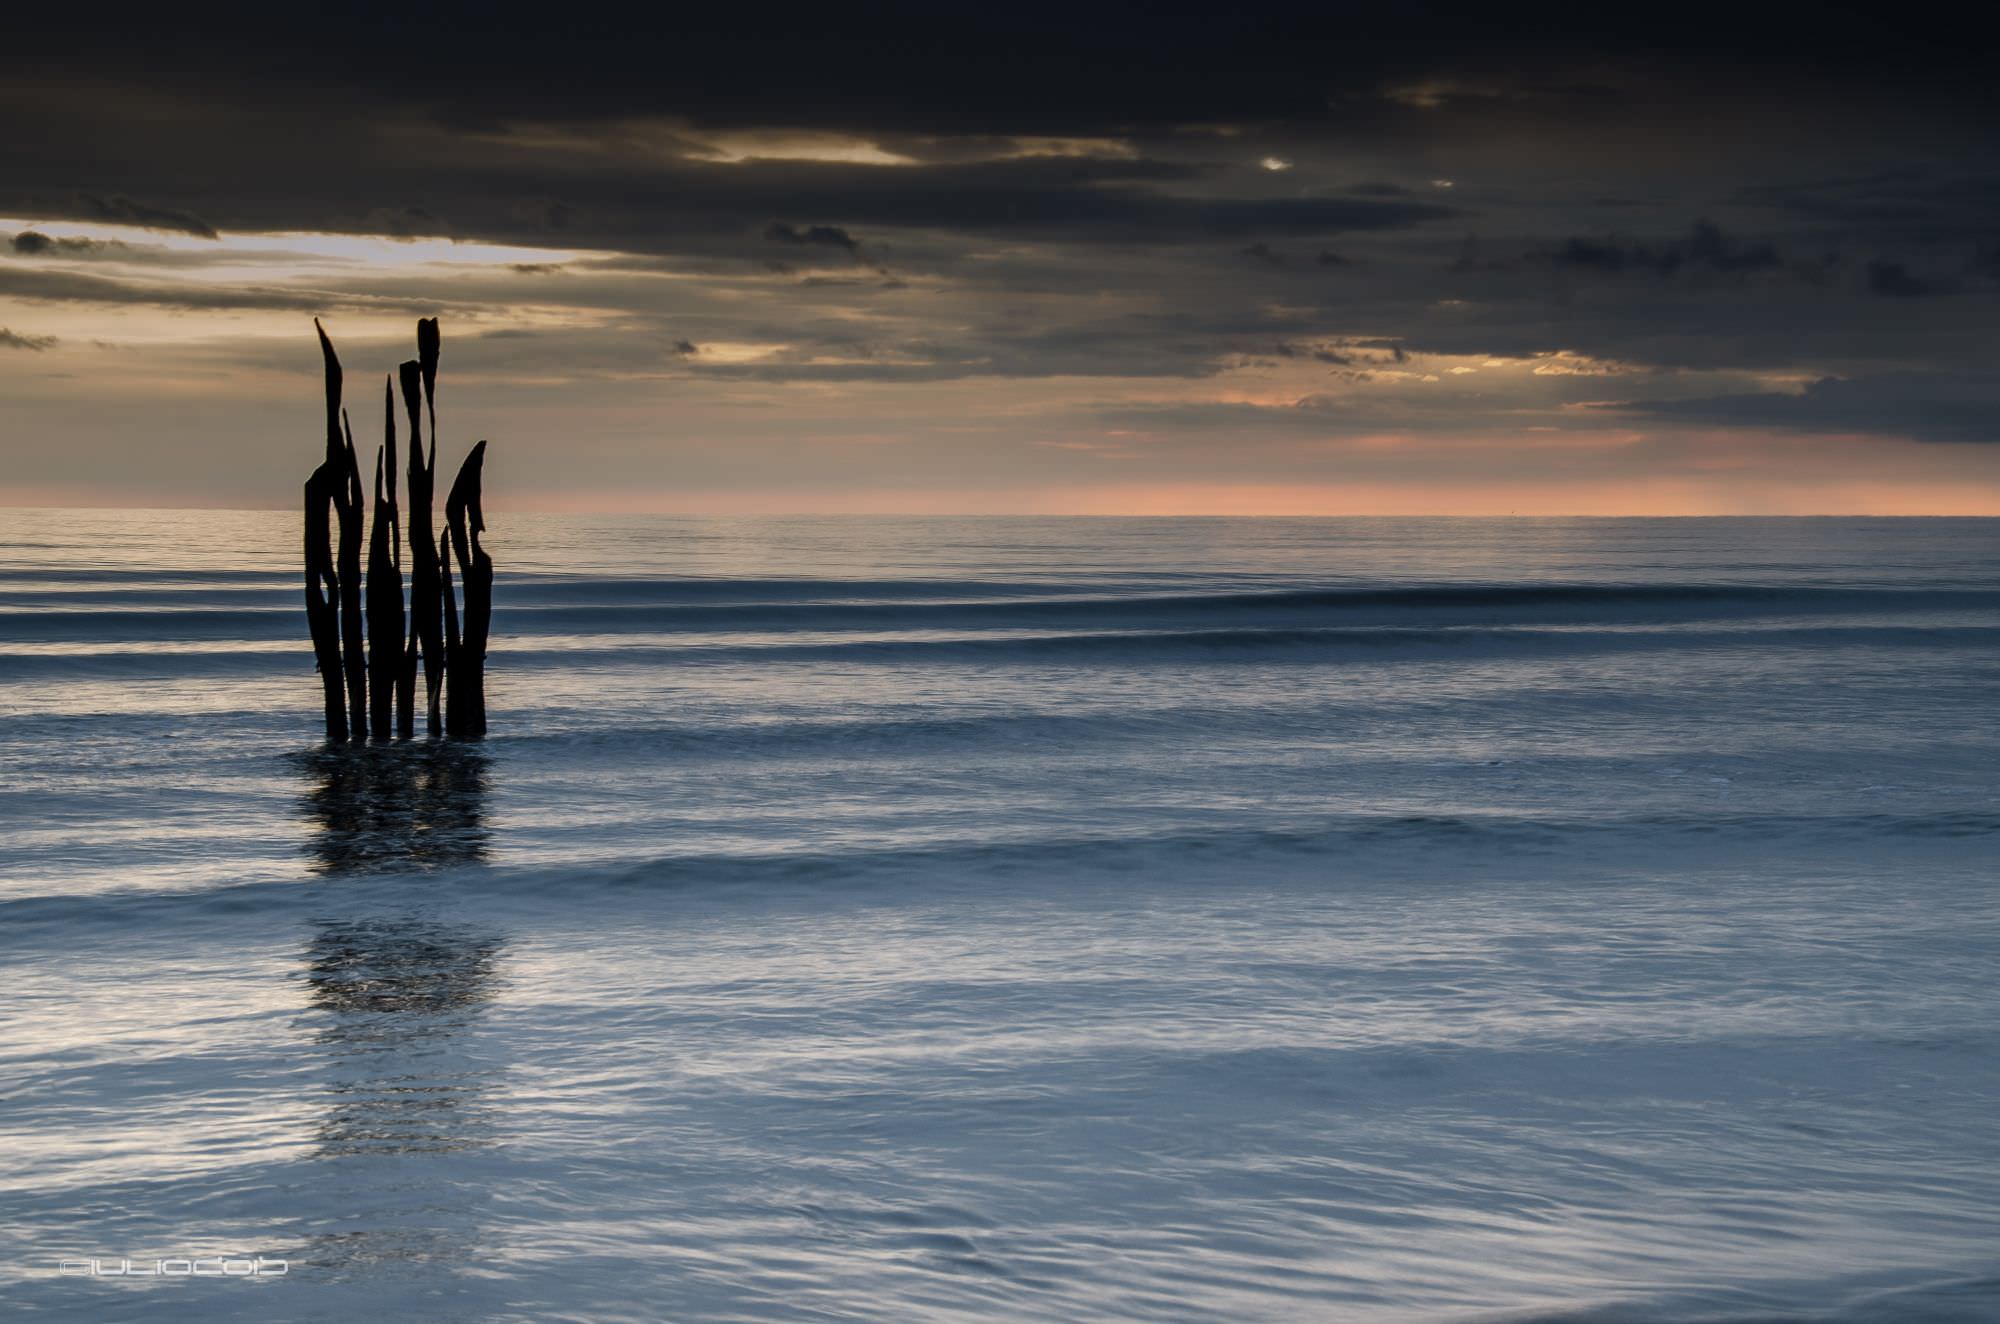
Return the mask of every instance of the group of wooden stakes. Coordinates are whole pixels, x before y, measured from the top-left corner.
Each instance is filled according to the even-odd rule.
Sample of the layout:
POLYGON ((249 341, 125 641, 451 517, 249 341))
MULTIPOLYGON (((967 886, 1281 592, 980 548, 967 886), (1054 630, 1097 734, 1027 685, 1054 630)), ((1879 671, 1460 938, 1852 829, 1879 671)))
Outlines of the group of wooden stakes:
POLYGON ((422 664, 429 736, 477 737, 485 733, 484 664, 491 617, 493 566, 482 546, 481 475, 486 441, 477 442, 463 462, 445 500, 446 529, 432 541, 437 448, 435 394, 440 345, 438 322, 428 318, 417 323, 418 357, 401 364, 396 379, 385 381, 385 437, 376 458, 365 592, 362 571, 363 489, 355 445, 342 403, 342 371, 333 346, 315 320, 325 364, 326 455, 304 486, 304 572, 308 624, 324 690, 327 738, 334 742, 414 737, 417 673, 422 664), (396 398, 398 383, 408 421, 407 524, 398 504, 396 398), (401 551, 406 527, 410 555, 409 610, 406 624, 401 551), (462 617, 452 583, 454 558, 464 592, 462 617), (426 459, 421 421, 428 414, 431 447, 426 459))

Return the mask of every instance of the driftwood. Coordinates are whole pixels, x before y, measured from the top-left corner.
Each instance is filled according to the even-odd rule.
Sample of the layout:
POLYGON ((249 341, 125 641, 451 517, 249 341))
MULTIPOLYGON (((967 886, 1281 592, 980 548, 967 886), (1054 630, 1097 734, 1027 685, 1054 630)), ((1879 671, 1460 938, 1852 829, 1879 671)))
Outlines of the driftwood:
POLYGON ((399 550, 396 475, 395 401, 392 387, 385 378, 385 438, 376 460, 373 497, 374 505, 366 588, 367 603, 369 700, 372 708, 371 735, 377 739, 388 739, 392 733, 394 709, 404 657, 404 609, 399 550))
MULTIPOLYGON (((448 659, 459 651, 460 643, 451 565, 451 549, 448 532, 439 534, 437 553, 440 570, 441 588, 440 598, 442 615, 441 628, 443 646, 448 659)), ((448 660, 445 674, 450 674, 448 660)))
MULTIPOLYGON (((411 599, 410 640, 405 663, 414 698, 414 675, 419 654, 424 671, 429 735, 438 735, 442 732, 440 702, 446 657, 441 629, 440 595, 442 591, 437 550, 431 539, 435 481, 436 445, 434 404, 431 410, 431 453, 426 461, 420 428, 419 393, 425 392, 422 361, 412 359, 399 368, 400 385, 413 439, 407 479, 410 503, 407 533, 411 554, 411 599)), ((435 381, 435 348, 429 380, 435 381)), ((405 736, 413 734, 413 722, 402 731, 405 736)), ((420 320, 420 351, 424 341, 420 320)))
POLYGON ((338 570, 342 645, 351 732, 355 740, 365 740, 368 733, 366 659, 363 650, 361 547, 363 518, 361 486, 351 431, 343 409, 342 422, 344 441, 342 499, 334 504, 338 522, 338 570))
POLYGON ((325 694, 325 713, 329 740, 345 740, 347 729, 338 623, 338 577, 329 544, 329 507, 339 503, 345 480, 337 476, 344 453, 340 429, 341 368, 329 342, 315 320, 323 349, 327 422, 325 458, 306 481, 304 492, 304 553, 308 623, 325 694))
MULTIPOLYGON (((483 682, 485 653, 490 626, 493 569, 490 558, 480 545, 478 534, 484 529, 481 499, 483 457, 486 444, 482 439, 468 454, 447 498, 446 515, 453 554, 459 564, 465 603, 462 635, 454 639, 448 658, 447 734, 481 736, 486 728, 483 682)), ((444 597, 449 611, 450 595, 444 597)))
POLYGON ((362 565, 363 491, 353 435, 341 406, 342 370, 330 340, 315 320, 325 366, 327 429, 325 456, 304 487, 304 566, 308 625, 323 686, 328 740, 336 742, 414 736, 416 672, 422 664, 430 735, 480 736, 485 732, 484 657, 490 629, 493 567, 477 536, 484 530, 481 492, 484 440, 469 453, 447 496, 448 527, 432 544, 437 454, 435 394, 441 342, 435 318, 418 322, 418 358, 399 367, 400 385, 409 425, 408 512, 398 505, 395 383, 385 383, 385 438, 376 458, 364 608, 362 565), (400 546, 406 536, 411 552, 410 605, 406 632, 400 546), (449 561, 456 553, 466 592, 462 635, 449 561), (422 440, 425 420, 431 433, 428 457, 422 440))

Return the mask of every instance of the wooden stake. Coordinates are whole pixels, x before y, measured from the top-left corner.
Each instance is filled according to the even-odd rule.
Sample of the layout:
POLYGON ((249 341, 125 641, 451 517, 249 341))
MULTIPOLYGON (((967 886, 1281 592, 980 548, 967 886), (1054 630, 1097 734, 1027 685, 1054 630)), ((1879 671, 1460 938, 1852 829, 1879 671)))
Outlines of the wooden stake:
POLYGON ((464 461, 448 496, 446 512, 452 549, 460 567, 465 603, 463 636, 455 642, 448 665, 449 685, 447 728, 453 735, 482 736, 486 728, 483 682, 485 654, 490 627, 493 573, 492 561, 480 544, 478 535, 484 528, 481 501, 481 479, 486 441, 477 443, 464 461))
POLYGON ((362 573, 361 550, 363 515, 361 482, 352 436, 343 410, 342 423, 344 437, 342 499, 335 504, 338 521, 338 568, 342 650, 347 689, 351 737, 358 741, 367 739, 367 684, 362 607, 362 573))
POLYGON ((349 733, 342 681, 337 602, 339 584, 330 544, 329 507, 339 503, 338 462, 343 452, 339 427, 342 375, 336 354, 319 323, 315 320, 324 360, 327 431, 325 457, 304 485, 304 566, 307 614, 317 665, 325 693, 325 716, 329 741, 346 741, 349 733))
POLYGON ((402 579, 399 562, 395 411, 394 388, 385 377, 385 441, 377 456, 374 487, 374 505, 366 589, 368 626, 368 679, 372 711, 371 734, 378 740, 388 740, 393 733, 394 711, 404 656, 404 611, 402 579))

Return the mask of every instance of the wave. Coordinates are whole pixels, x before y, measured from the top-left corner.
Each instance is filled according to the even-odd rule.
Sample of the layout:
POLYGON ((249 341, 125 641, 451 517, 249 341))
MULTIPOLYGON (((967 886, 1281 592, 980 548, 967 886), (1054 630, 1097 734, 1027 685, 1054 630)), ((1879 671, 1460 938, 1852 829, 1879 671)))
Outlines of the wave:
POLYGON ((137 642, 146 641, 261 640, 305 636, 305 614, 300 603, 229 608, 171 603, 152 608, 56 609, 30 611, 0 610, 0 642, 137 642))
MULTIPOLYGON (((2000 591, 1961 589, 1869 589, 1680 584, 1475 584, 1123 593, 1078 590, 1049 594, 1051 586, 955 581, 808 581, 532 580, 504 585, 496 604, 495 635, 527 638, 584 635, 956 631, 1148 631, 1163 635, 1203 635, 1215 645, 1232 629, 1277 643, 1285 630, 1322 634, 1335 627, 1480 627, 1664 625, 1759 618, 1920 616, 2000 611, 2000 591)), ((0 643, 276 640, 303 636, 303 609, 297 588, 208 586, 0 592, 0 643)))
POLYGON ((1959 590, 1904 591, 1747 589, 1716 586, 1487 585, 1144 594, 1013 597, 984 600, 701 602, 643 596, 545 603, 519 599, 496 606, 496 629, 521 633, 589 633, 842 630, 1062 628, 1084 623, 1099 627, 1153 628, 1338 624, 1610 624, 1731 619, 1770 615, 1865 615, 2000 610, 2000 593, 1959 590))
POLYGON ((430 867, 405 860, 301 878, 264 865, 245 867, 230 884, 78 894, 20 894, 0 900, 0 943, 34 943, 34 926, 147 923, 329 904, 328 883, 357 898, 406 898, 412 870, 425 873, 427 893, 461 887, 480 898, 571 905, 580 893, 766 888, 999 886, 1083 886, 1093 879, 1113 883, 1141 873, 1156 887, 1182 881, 1200 887, 1253 870, 1262 883, 1291 880, 1312 887, 1381 882, 1418 886, 1442 865, 1502 877, 1502 864, 1532 870, 1536 880, 1553 880, 1567 867, 1599 883, 1609 870, 1669 871, 1682 854, 1716 851, 1738 869, 1766 856, 1788 868, 1850 862, 1856 846, 1893 843, 1906 867, 1923 851, 1927 864, 1982 880, 2000 824, 2000 812, 1956 811, 1876 814, 1680 813, 1569 815, 1366 813, 1334 814, 1313 827, 1038 834, 917 844, 815 846, 789 850, 614 854, 590 863, 448 863, 430 867))
POLYGON ((573 642, 538 647, 533 640, 496 641, 493 654, 519 666, 542 667, 805 661, 894 665, 960 662, 1025 663, 1100 660, 1124 664, 1204 662, 1358 662, 1435 657, 1472 659, 1695 649, 1846 646, 1986 649, 2000 641, 2000 625, 1918 626, 1809 627, 1704 631, 1489 628, 1455 626, 1264 629, 1227 628, 868 638, 584 645, 573 642))
POLYGON ((1822 1307, 1797 1307, 1775 1291, 1719 1288, 1660 1296, 1654 1300, 1621 1300, 1614 1303, 1543 1310, 1492 1312, 1465 1317, 1464 1324, 1987 1324, 2000 1317, 2000 1275, 1979 1274, 1887 1287, 1859 1287, 1845 1290, 1835 1304, 1822 1307))
POLYGON ((37 561, 25 565, 0 563, 0 593, 62 591, 72 586, 123 585, 127 587, 201 585, 240 585, 266 588, 302 584, 302 571, 294 569, 258 569, 128 568, 79 566, 37 561))
POLYGON ((1441 583, 1398 585, 1343 584, 1277 588, 1262 582, 1175 592, 1152 586, 1084 581, 1074 583, 947 580, 530 579, 516 582, 515 601, 532 604, 645 605, 757 604, 850 608, 878 603, 926 607, 977 606, 998 612, 1039 606, 1058 611, 1092 612, 1115 606, 1168 613, 1214 610, 1311 610, 1365 607, 1474 609, 1517 606, 1696 603, 1855 609, 1880 606, 2000 607, 2000 591, 1960 588, 1788 586, 1682 583, 1441 583))
MULTIPOLYGON (((1707 650, 1864 648, 1990 650, 2000 641, 2000 625, 1916 626, 1894 625, 1676 631, 1445 627, 1430 628, 1214 629, 944 637, 598 644, 496 638, 489 656, 493 664, 525 669, 599 670, 611 667, 709 666, 748 663, 820 662, 894 666, 960 663, 1030 664, 1099 661, 1124 665, 1206 663, 1327 664, 1438 659, 1474 660, 1707 650)), ((274 674, 311 665, 310 645, 301 641, 296 650, 207 648, 107 647, 0 653, 0 681, 82 677, 121 678, 274 674)))

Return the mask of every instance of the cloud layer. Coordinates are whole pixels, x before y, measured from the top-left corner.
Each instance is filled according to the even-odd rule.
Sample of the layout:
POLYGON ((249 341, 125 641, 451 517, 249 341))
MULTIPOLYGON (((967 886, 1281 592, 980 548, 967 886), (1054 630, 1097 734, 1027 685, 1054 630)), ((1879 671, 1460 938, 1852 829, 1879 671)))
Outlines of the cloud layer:
POLYGON ((1585 19, 1554 40, 1479 9, 1268 22, 1104 9, 1042 29, 1013 14, 839 23, 792 15, 690 19, 673 30, 397 16, 295 31, 152 11, 81 25, 43 6, 36 38, 0 52, 0 112, 38 129, 0 142, 0 350, 0 386, 16 404, 1 436, 20 496, 289 501, 297 458, 279 438, 313 436, 311 315, 324 316, 358 368, 393 365, 414 316, 443 315, 461 428, 564 439, 563 464, 522 457, 521 489, 557 505, 647 496, 668 507, 1156 508, 1226 490, 1310 493, 1315 510, 1433 489, 1439 509, 1512 508, 1576 509, 1865 507, 1864 492, 1959 493, 1952 508, 1999 508, 2000 381, 1992 369, 2000 278, 2000 173, 1990 165, 1991 95, 1969 53, 1920 33, 1834 13, 1807 31, 1735 19, 1727 51, 1614 14, 1585 19), (227 491, 187 480, 189 447, 236 475, 227 491))

